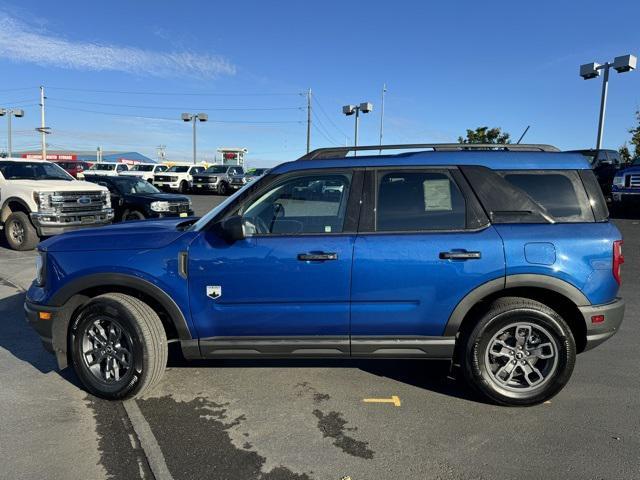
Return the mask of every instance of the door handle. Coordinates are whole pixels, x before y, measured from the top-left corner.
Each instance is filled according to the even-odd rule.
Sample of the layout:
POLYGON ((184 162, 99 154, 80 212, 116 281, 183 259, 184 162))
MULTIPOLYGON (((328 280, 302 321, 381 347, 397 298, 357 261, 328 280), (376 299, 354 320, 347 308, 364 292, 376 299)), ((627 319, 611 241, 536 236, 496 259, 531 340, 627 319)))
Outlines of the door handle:
POLYGON ((337 253, 329 253, 322 252, 318 253, 301 253, 296 256, 299 261, 320 261, 337 260, 338 258, 337 253))
POLYGON ((481 259, 481 252, 477 251, 451 251, 447 252, 439 252, 439 259, 456 260, 462 260, 481 259))

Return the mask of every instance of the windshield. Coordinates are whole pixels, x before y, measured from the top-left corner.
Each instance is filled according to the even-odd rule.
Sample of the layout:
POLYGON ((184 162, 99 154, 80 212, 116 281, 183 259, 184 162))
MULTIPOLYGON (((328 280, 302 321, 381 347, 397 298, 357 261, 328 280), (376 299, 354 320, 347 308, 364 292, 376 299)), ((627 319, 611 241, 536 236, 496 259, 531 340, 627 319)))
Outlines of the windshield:
POLYGON ((188 171, 189 167, 187 166, 179 166, 175 165, 177 166, 173 166, 168 169, 167 172, 184 173, 188 171))
POLYGON ((212 173, 221 174, 226 173, 228 167, 222 166, 211 166, 206 169, 206 173, 212 173))
POLYGON ((59 166, 51 163, 19 161, 17 162, 8 162, 4 161, 0 163, 0 172, 6 180, 59 180, 72 181, 75 179, 67 173, 59 166))
POLYGON ((134 165, 128 170, 133 171, 148 172, 152 171, 154 166, 152 165, 134 165))
POLYGON ((127 194, 160 193, 160 191, 154 186, 148 182, 143 180, 136 180, 128 179, 124 177, 119 177, 112 182, 117 186, 118 190, 123 194, 127 194))
POLYGON ((95 164, 88 170, 97 171, 95 170, 106 171, 112 171, 114 170, 116 165, 114 164, 95 164))

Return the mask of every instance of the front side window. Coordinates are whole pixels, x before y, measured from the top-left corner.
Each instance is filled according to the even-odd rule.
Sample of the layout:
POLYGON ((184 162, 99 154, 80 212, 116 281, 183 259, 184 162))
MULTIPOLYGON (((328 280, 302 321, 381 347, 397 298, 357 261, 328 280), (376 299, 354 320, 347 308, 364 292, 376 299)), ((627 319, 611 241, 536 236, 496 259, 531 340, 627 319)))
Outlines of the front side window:
POLYGON ((163 172, 167 170, 167 168, 166 166, 160 165, 155 167, 155 171, 156 173, 161 172, 163 172))
POLYGON ((186 173, 189 169, 189 167, 187 166, 182 166, 174 165, 167 170, 167 172, 178 173, 186 173))
POLYGON ((377 188, 376 231, 419 231, 442 230, 460 230, 466 228, 466 209, 464 197, 449 173, 444 171, 398 171, 394 172, 379 172, 377 188))
POLYGON ((527 194, 538 204, 543 207, 550 216, 557 222, 577 222, 594 221, 593 214, 589 201, 577 172, 568 170, 562 171, 540 170, 542 171, 503 171, 499 172, 507 181, 527 194))
POLYGON ((98 163, 93 165, 90 169, 90 170, 97 171, 111 171, 115 170, 116 166, 115 164, 98 163))
POLYGON ((221 174, 225 174, 227 171, 227 167, 223 166, 209 166, 205 171, 206 173, 221 174))
POLYGON ((300 176, 287 179, 275 185, 244 210, 243 217, 251 233, 268 235, 275 234, 342 233, 352 176, 348 174, 320 174, 300 176))

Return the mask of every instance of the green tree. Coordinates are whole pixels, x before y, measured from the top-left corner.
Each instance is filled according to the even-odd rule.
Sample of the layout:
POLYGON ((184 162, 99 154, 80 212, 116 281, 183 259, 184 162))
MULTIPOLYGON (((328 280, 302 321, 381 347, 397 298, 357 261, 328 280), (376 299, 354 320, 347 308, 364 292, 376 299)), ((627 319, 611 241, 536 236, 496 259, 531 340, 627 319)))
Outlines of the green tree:
POLYGON ((502 132, 500 127, 490 128, 485 126, 483 127, 479 127, 474 130, 466 129, 466 137, 458 137, 458 143, 465 144, 475 144, 479 143, 492 144, 506 144, 510 143, 510 136, 507 132, 502 132))
POLYGON ((636 127, 629 130, 629 133, 631 133, 631 138, 630 143, 633 145, 634 149, 633 159, 637 159, 640 158, 640 110, 637 110, 635 116, 636 114, 636 119, 638 123, 636 127))
POLYGON ((632 159, 632 157, 629 149, 626 142, 625 143, 625 144, 619 148, 618 153, 619 151, 621 162, 625 164, 631 163, 632 159))

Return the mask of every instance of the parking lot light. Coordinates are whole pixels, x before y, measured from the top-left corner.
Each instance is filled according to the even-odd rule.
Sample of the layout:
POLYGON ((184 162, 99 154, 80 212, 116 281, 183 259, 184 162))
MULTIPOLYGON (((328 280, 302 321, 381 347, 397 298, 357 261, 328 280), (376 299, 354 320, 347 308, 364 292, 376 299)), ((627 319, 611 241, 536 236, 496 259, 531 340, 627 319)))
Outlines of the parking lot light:
POLYGON ((607 97, 608 91, 609 70, 612 66, 618 73, 624 73, 629 72, 635 69, 637 65, 637 58, 633 55, 630 54, 616 57, 613 62, 607 62, 600 64, 594 62, 581 65, 579 71, 580 76, 586 80, 596 78, 600 75, 600 71, 604 71, 599 118, 597 140, 596 149, 601 150, 607 97))
MULTIPOLYGON (((373 109, 373 104, 369 102, 364 102, 357 105, 351 105, 351 104, 343 106, 342 109, 343 114, 347 116, 355 115, 355 127, 354 142, 354 146, 357 146, 358 142, 359 116, 360 112, 365 113, 370 113, 373 109)), ((357 156, 357 151, 354 150, 354 156, 357 156)))
POLYGON ((185 122, 192 122, 193 126, 193 164, 196 165, 196 121, 198 120, 202 122, 208 121, 208 115, 202 112, 197 114, 183 113, 181 115, 181 119, 185 122))
POLYGON ((7 143, 8 157, 11 158, 12 156, 12 117, 20 118, 24 116, 24 110, 20 109, 10 109, 0 108, 0 116, 7 115, 8 125, 8 145, 7 143))

